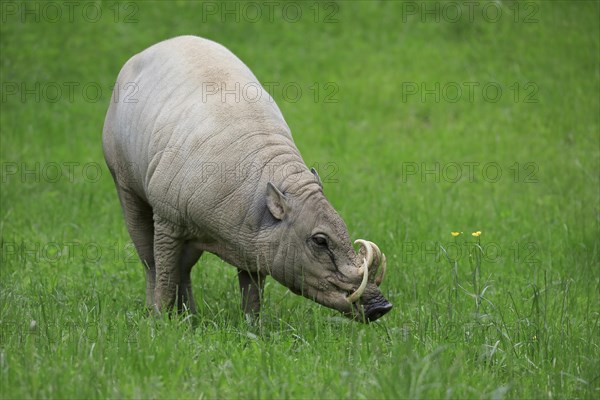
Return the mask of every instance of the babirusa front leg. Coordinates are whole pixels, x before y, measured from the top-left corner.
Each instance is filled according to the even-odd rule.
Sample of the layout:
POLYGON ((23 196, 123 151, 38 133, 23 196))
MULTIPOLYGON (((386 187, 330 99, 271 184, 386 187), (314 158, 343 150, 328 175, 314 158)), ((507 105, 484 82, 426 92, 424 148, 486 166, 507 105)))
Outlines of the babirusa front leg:
POLYGON ((265 276, 259 273, 252 273, 238 268, 238 276, 242 298, 242 308, 247 320, 251 321, 259 316, 260 310, 262 293, 263 287, 264 289, 265 276))
POLYGON ((158 312, 161 313, 172 309, 177 298, 181 277, 181 272, 179 264, 182 254, 184 242, 180 238, 178 234, 177 229, 167 222, 155 216, 154 249, 156 277, 155 290, 155 304, 158 312))

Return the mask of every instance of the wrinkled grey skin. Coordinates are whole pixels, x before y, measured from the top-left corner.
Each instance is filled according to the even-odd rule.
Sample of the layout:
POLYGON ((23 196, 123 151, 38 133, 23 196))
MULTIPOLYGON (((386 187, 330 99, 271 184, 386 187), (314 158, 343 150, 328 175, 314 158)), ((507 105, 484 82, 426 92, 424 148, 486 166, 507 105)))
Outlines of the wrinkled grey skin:
POLYGON ((260 293, 268 274, 294 292, 359 320, 374 320, 392 308, 374 283, 369 283, 361 299, 352 305, 345 298, 357 288, 362 278, 357 270, 362 260, 354 251, 345 224, 324 196, 318 175, 307 168, 293 141, 290 130, 277 106, 266 91, 258 92, 261 87, 257 79, 243 63, 224 47, 211 41, 191 36, 182 36, 159 43, 132 57, 121 70, 104 125, 103 146, 106 161, 114 179, 130 236, 146 269, 147 305, 161 312, 175 307, 196 312, 190 277, 190 270, 204 251, 211 252, 238 268, 243 307, 245 314, 258 314, 260 306, 260 293), (228 91, 224 94, 216 89, 221 87, 228 91))

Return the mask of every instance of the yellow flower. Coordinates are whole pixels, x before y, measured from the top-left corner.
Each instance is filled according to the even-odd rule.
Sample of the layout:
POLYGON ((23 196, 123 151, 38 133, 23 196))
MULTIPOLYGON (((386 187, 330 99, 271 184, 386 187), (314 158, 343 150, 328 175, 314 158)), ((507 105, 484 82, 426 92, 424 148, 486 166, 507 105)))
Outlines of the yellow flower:
POLYGON ((451 232, 451 235, 454 237, 456 237, 460 235, 460 232, 451 232))
POLYGON ((481 233, 483 232, 479 231, 475 231, 477 232, 473 232, 472 235, 472 236, 477 237, 481 236, 481 233))

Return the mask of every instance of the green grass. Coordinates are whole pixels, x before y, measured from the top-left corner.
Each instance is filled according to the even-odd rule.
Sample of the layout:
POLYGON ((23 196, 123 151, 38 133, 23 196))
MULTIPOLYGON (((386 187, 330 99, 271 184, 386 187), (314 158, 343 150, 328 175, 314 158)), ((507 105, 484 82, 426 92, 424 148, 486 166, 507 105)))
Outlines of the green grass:
POLYGON ((455 23, 450 3, 351 2, 321 3, 316 23, 314 2, 300 4, 303 14, 298 23, 278 5, 271 21, 266 15, 256 22, 247 21, 255 14, 240 14, 240 22, 203 13, 203 6, 226 7, 218 2, 119 2, 116 24, 114 2, 92 2, 104 12, 97 24, 85 20, 82 2, 70 23, 66 8, 57 23, 46 3, 26 3, 35 12, 23 22, 10 6, 23 7, 23 3, 3 2, 0 33, 2 100, 0 118, 2 170, 0 228, 2 247, 0 270, 0 398, 600 398, 599 145, 599 6, 597 2, 498 2, 488 6, 503 13, 498 22, 482 16, 483 1, 470 22, 465 2, 461 19, 455 23), (200 312, 198 326, 193 330, 187 321, 149 318, 144 311, 144 275, 127 236, 115 190, 101 154, 101 132, 111 87, 121 66, 131 55, 160 40, 181 34, 194 34, 218 40, 243 59, 263 82, 298 83, 304 92, 294 103, 276 89, 274 95, 308 164, 319 166, 327 196, 345 219, 353 238, 363 237, 378 243, 388 257, 388 275, 381 288, 396 307, 381 320, 367 326, 352 322, 268 280, 261 326, 249 327, 241 316, 235 270, 212 255, 203 256, 192 275, 200 312), (437 103, 433 95, 401 95, 410 85, 436 87, 449 89, 477 82, 472 102, 465 91, 456 103, 453 92, 441 92, 437 103), (64 88, 65 82, 79 82, 71 102, 66 92, 53 103, 52 82, 64 88), (87 84, 99 84, 103 94, 97 102, 84 96, 80 89, 87 84), (502 97, 494 103, 480 91, 489 82, 502 88, 502 97), (470 233, 479 230, 484 255, 480 257, 470 233), (438 9, 439 14, 413 14, 412 7, 438 9), (21 83, 34 90, 38 81, 40 97, 22 92, 21 83), (475 163, 472 180, 464 163, 475 163), (463 167, 461 178, 455 179, 455 165, 463 167), (323 22, 331 11, 337 23, 323 22), (130 11, 137 22, 123 23, 130 11), (500 166, 503 175, 496 179, 494 167, 500 166), (54 180, 57 164, 64 175, 54 180), (334 102, 324 102, 335 88, 334 102), (465 232, 455 240, 449 232, 465 232), (441 171, 422 175, 424 168, 441 171), (440 247, 450 251, 450 263, 440 247), (314 82, 321 90, 314 99, 314 82))

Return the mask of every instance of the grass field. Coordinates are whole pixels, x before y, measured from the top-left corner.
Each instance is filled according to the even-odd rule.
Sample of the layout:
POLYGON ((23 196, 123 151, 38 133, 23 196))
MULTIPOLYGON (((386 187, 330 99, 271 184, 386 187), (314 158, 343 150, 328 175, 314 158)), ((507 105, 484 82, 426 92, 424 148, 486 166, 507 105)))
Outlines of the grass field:
POLYGON ((25 2, 1 2, 1 130, 0 398, 600 398, 600 259, 599 255, 600 91, 599 2, 517 2, 227 2, 25 2), (113 184, 103 159, 100 141, 103 121, 117 72, 129 57, 161 39, 189 33, 214 39, 234 51, 273 92, 307 164, 319 169, 329 199, 346 221, 352 238, 363 237, 376 242, 388 256, 388 274, 381 288, 395 308, 381 320, 369 325, 355 323, 268 280, 261 325, 248 327, 241 313, 235 269, 211 255, 203 256, 192 274, 200 313, 198 326, 193 330, 187 320, 149 318, 144 309, 144 274, 127 234, 113 184))

